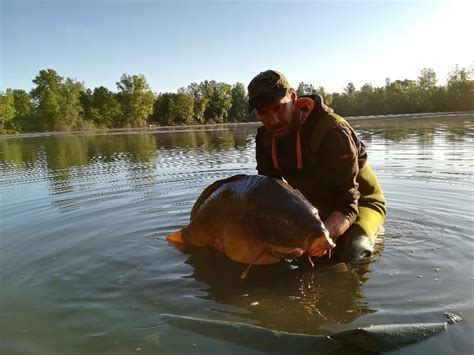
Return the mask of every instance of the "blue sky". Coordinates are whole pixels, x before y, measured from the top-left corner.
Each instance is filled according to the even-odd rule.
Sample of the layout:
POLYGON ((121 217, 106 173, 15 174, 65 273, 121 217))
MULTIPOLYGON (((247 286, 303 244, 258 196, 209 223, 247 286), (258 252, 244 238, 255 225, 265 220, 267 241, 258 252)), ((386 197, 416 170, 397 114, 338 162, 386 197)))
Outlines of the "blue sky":
POLYGON ((474 8, 471 1, 286 1, 222 1, 82 0, 51 0, 47 1, 1 0, 1 54, 0 91, 9 87, 30 90, 33 86, 31 81, 40 69, 53 68, 62 76, 75 78, 91 88, 102 85, 114 90, 121 74, 144 74, 155 92, 175 91, 182 86, 208 79, 233 83, 239 81, 246 84, 260 71, 271 68, 284 72, 294 87, 301 81, 323 86, 330 91, 342 91, 344 86, 351 80, 358 88, 366 82, 382 86, 386 78, 397 79, 415 79, 422 68, 431 67, 438 73, 441 83, 456 64, 467 67, 474 62, 472 15, 474 8))

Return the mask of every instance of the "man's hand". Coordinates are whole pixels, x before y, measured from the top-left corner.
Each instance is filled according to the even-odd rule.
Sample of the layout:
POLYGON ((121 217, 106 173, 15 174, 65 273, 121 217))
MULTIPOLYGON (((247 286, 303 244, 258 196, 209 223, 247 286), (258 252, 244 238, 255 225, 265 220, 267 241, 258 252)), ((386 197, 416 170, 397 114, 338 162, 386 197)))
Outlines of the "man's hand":
POLYGON ((335 240, 340 236, 349 228, 350 224, 349 222, 341 212, 335 211, 329 217, 324 223, 324 224, 326 228, 329 232, 330 237, 334 240, 335 240))
POLYGON ((335 247, 334 240, 345 232, 349 228, 350 224, 343 214, 335 210, 324 223, 325 227, 329 232, 329 236, 320 237, 315 240, 311 246, 309 252, 309 256, 315 256, 320 257, 326 254, 328 250, 329 250, 335 247))

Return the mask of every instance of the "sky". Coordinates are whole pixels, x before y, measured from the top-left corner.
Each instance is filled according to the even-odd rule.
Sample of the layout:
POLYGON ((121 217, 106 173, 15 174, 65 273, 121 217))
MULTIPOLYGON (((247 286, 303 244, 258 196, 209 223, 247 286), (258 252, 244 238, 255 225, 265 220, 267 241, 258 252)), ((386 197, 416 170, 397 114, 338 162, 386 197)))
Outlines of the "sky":
POLYGON ((154 1, 149 0, 0 0, 0 91, 9 88, 30 90, 33 86, 32 79, 43 69, 52 68, 62 76, 74 78, 91 88, 103 85, 114 91, 121 74, 143 74, 154 92, 172 92, 193 82, 213 80, 229 83, 241 82, 246 85, 259 72, 268 69, 275 69, 284 73, 294 87, 301 81, 324 87, 331 92, 341 92, 348 82, 353 82, 358 89, 365 83, 382 87, 386 79, 416 79, 423 68, 433 68, 438 75, 439 84, 445 84, 446 75, 456 66, 472 67, 474 63, 473 26, 474 1, 407 0, 403 1, 323 1, 269 0, 265 1, 197 0, 154 1))

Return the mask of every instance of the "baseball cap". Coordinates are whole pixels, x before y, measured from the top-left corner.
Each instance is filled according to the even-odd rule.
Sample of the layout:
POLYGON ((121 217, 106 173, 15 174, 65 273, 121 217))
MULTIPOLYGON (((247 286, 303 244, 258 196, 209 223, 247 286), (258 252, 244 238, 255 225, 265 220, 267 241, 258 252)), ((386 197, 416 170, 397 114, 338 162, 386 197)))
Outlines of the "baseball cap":
MULTIPOLYGON (((253 111, 257 107, 268 102, 280 99, 285 98, 288 90, 292 88, 285 76, 281 72, 274 70, 267 70, 260 73, 252 79, 248 86, 249 108, 249 112, 253 111)), ((285 101, 289 103, 289 99, 285 101)))

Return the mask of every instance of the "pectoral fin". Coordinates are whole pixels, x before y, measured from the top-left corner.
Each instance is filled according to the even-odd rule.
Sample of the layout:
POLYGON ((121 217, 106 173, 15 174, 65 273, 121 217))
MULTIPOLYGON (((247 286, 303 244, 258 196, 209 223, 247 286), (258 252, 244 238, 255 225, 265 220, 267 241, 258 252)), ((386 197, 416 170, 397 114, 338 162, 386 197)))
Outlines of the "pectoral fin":
POLYGON ((267 248, 265 248, 251 261, 247 267, 241 274, 240 278, 243 279, 247 276, 252 266, 267 252, 267 248))
POLYGON ((167 236, 166 239, 176 247, 179 251, 183 252, 184 250, 184 243, 182 230, 175 232, 167 236))

